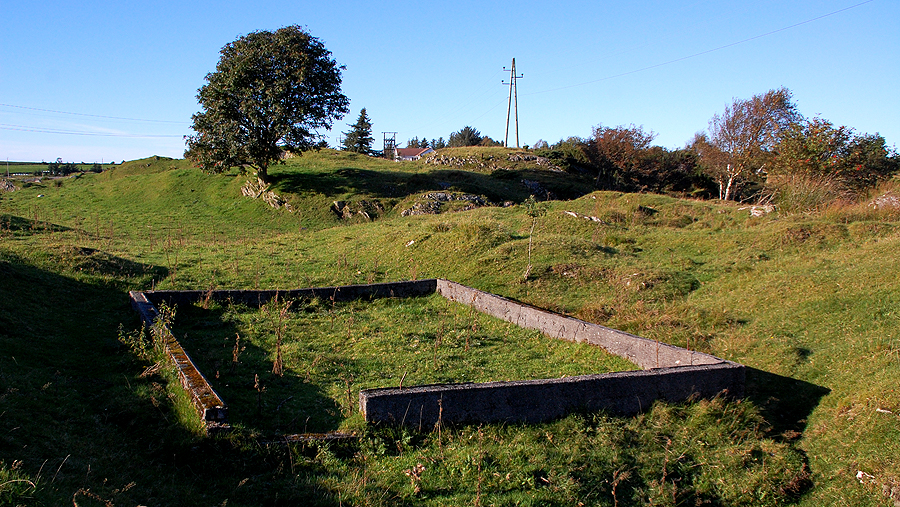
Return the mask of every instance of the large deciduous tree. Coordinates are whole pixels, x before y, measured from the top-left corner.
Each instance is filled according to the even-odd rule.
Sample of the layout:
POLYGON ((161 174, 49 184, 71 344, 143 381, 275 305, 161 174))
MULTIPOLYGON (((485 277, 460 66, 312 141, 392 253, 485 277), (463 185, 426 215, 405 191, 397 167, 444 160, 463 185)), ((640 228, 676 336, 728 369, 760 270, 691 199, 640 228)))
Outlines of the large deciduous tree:
POLYGON ((735 193, 735 188, 742 178, 749 174, 754 174, 762 171, 770 160, 771 150, 778 141, 780 133, 799 120, 800 116, 791 100, 791 92, 786 88, 782 88, 754 96, 748 100, 734 99, 731 105, 727 105, 723 114, 717 114, 709 121, 709 136, 699 136, 696 140, 695 146, 701 154, 701 160, 719 186, 720 199, 731 200, 735 193))
POLYGON ((366 154, 371 153, 374 140, 372 136, 372 124, 364 107, 360 112, 357 122, 351 128, 349 132, 344 133, 345 136, 342 145, 343 150, 366 154))
POLYGON ((288 26, 275 31, 256 31, 223 46, 216 70, 206 76, 207 84, 200 88, 197 98, 203 110, 192 116, 195 135, 188 136, 186 156, 205 171, 220 172, 236 167, 255 170, 260 186, 269 184, 268 169, 287 152, 297 154, 324 144, 324 135, 319 131, 330 129, 333 122, 348 112, 349 99, 341 93, 341 67, 333 59, 323 43, 298 26, 288 26))

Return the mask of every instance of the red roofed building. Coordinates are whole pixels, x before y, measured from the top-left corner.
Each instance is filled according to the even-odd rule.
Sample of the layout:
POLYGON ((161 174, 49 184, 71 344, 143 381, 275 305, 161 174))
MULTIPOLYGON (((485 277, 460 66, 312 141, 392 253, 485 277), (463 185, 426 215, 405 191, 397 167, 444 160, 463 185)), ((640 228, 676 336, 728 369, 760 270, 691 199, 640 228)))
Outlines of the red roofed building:
POLYGON ((409 161, 419 160, 422 156, 435 151, 430 147, 428 148, 399 148, 395 150, 396 154, 394 160, 409 161))

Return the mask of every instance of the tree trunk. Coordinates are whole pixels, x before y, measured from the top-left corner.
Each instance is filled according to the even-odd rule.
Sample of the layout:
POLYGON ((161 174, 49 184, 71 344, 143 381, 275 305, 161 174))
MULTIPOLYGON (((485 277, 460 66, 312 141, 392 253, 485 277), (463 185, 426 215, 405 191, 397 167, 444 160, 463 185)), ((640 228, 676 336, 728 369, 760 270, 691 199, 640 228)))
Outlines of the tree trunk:
POLYGON ((723 200, 727 201, 731 199, 732 188, 735 177, 734 175, 730 175, 728 178, 723 200))
POLYGON ((270 180, 266 166, 258 169, 256 174, 259 186, 261 190, 265 190, 269 186, 270 180))

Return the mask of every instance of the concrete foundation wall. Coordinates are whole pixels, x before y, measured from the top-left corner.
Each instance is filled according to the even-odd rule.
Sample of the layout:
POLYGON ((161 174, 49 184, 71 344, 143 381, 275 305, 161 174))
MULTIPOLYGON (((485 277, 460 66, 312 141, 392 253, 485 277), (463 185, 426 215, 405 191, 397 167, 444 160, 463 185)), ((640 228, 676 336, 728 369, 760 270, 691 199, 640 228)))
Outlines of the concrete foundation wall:
POLYGON ((339 302, 361 299, 389 297, 416 297, 435 293, 436 280, 429 280, 335 287, 325 287, 284 291, 264 290, 174 291, 133 291, 129 293, 132 306, 138 313, 148 329, 165 337, 166 345, 166 354, 175 367, 183 387, 190 396, 194 406, 208 431, 213 432, 227 428, 227 406, 193 362, 189 355, 165 325, 158 321, 159 314, 157 306, 164 303, 168 305, 190 305, 206 299, 222 302, 227 301, 254 306, 261 306, 276 296, 287 299, 310 298, 334 299, 339 302))
POLYGON ((396 297, 400 298, 425 296, 435 292, 437 279, 331 287, 322 287, 287 290, 225 290, 203 291, 147 291, 143 292, 147 300, 156 305, 163 303, 180 305, 193 304, 208 298, 212 301, 223 302, 228 301, 249 306, 261 306, 277 296, 284 299, 320 298, 327 301, 333 299, 338 302, 377 298, 396 297))
MULTIPOLYGON (((746 371, 742 365, 547 311, 445 280, 432 280, 289 290, 152 291, 131 293, 132 305, 149 326, 156 325, 157 305, 164 303, 171 305, 192 304, 206 299, 259 306, 278 296, 285 299, 308 298, 342 301, 388 297, 417 297, 437 292, 446 298, 523 327, 538 330, 550 337, 593 344, 636 364, 644 370, 563 378, 526 381, 452 384, 361 390, 360 407, 367 422, 398 424, 429 429, 439 421, 451 423, 498 422, 535 422, 551 420, 576 411, 605 411, 612 414, 629 415, 648 409, 656 399, 677 403, 693 396, 712 397, 724 392, 733 397, 743 397, 746 371)), ((226 407, 177 343, 171 348, 181 353, 172 355, 173 362, 184 366, 182 381, 191 394, 204 420, 218 424, 224 422, 226 407)))
POLYGON ((525 381, 454 384, 363 390, 360 394, 360 406, 368 421, 402 425, 429 430, 439 421, 446 423, 516 422, 533 423, 555 419, 574 412, 604 411, 614 415, 632 415, 650 408, 655 400, 680 402, 695 396, 709 398, 724 392, 736 397, 743 396, 744 368, 734 363, 721 363, 716 365, 695 366, 580 376, 557 379, 525 381))
POLYGON ((163 322, 158 321, 159 314, 154 304, 147 298, 145 293, 133 291, 129 293, 132 306, 139 314, 142 320, 152 333, 162 337, 165 342, 166 354, 175 367, 183 387, 189 395, 203 422, 209 431, 216 431, 226 424, 227 418, 227 406, 193 362, 190 357, 163 322))
POLYGON ((447 299, 471 306, 484 313, 497 317, 525 328, 538 330, 550 337, 576 342, 587 342, 601 347, 610 353, 627 359, 644 369, 692 365, 717 364, 723 360, 710 355, 692 351, 643 338, 624 332, 561 315, 478 290, 448 280, 437 280, 437 291, 447 299))

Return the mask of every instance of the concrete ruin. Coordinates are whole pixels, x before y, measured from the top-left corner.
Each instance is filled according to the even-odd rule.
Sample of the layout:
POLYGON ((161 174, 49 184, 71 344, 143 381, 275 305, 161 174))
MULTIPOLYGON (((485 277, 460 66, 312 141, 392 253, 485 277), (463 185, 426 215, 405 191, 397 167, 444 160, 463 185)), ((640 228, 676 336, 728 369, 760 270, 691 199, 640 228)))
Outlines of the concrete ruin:
MULTIPOLYGON (((604 411, 616 415, 632 415, 647 409, 656 401, 681 402, 695 397, 708 398, 723 394, 737 398, 744 396, 745 369, 743 365, 698 352, 654 341, 538 308, 442 279, 288 290, 134 291, 130 293, 132 305, 149 326, 160 326, 158 305, 192 304, 203 300, 236 302, 252 306, 262 305, 274 298, 319 298, 335 302, 390 297, 417 297, 437 293, 446 298, 525 328, 536 329, 551 338, 590 343, 636 364, 642 370, 537 380, 477 383, 443 384, 360 390, 359 407, 368 423, 398 424, 425 430, 444 423, 539 422, 555 419, 574 412, 604 411)), ((168 351, 204 423, 212 431, 227 424, 227 407, 172 336, 168 351)))

